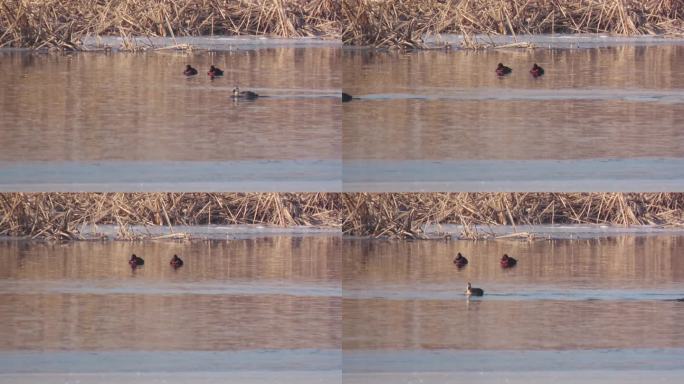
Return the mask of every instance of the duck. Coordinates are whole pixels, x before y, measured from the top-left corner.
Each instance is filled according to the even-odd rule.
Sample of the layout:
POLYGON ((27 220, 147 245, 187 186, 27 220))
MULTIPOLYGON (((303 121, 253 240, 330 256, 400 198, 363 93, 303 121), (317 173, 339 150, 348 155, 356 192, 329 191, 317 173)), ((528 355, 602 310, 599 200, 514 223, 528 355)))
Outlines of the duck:
POLYGON ((454 265, 455 263, 458 268, 461 268, 467 265, 468 264, 468 260, 459 252, 456 257, 453 261, 454 265))
POLYGON ((352 96, 348 94, 343 92, 342 95, 342 102, 347 102, 351 101, 353 97, 352 96))
POLYGON ((509 268, 514 266, 517 264, 517 260, 511 257, 510 257, 506 254, 504 254, 501 259, 500 262, 501 267, 505 268, 509 268))
POLYGON ((144 265, 144 259, 143 259, 139 257, 134 254, 132 254, 131 259, 130 257, 129 263, 133 268, 144 265))
POLYGON ((187 63, 186 68, 183 73, 184 75, 189 76, 193 76, 198 74, 198 73, 197 69, 193 68, 189 63, 188 65, 187 63))
POLYGON ((468 296, 483 296, 484 292, 484 290, 480 288, 474 288, 472 287, 470 282, 467 283, 467 288, 465 294, 468 296))
POLYGON ((223 70, 222 70, 218 68, 213 65, 211 65, 209 70, 207 74, 212 78, 218 76, 223 76, 224 73, 223 70))
POLYGON ((543 75, 544 75, 544 69, 535 63, 531 69, 530 72, 534 78, 539 77, 543 75))
POLYGON ((259 97, 259 95, 251 91, 241 91, 240 92, 239 87, 235 87, 233 91, 232 97, 235 99, 242 99, 253 100, 259 97))
POLYGON ((501 63, 499 63, 496 69, 496 74, 499 76, 503 76, 512 73, 512 69, 511 68, 506 66, 501 63))
POLYGON ((182 266, 183 266, 183 260, 179 258, 175 253, 173 256, 173 257, 170 262, 170 265, 174 267, 174 268, 178 268, 182 266))

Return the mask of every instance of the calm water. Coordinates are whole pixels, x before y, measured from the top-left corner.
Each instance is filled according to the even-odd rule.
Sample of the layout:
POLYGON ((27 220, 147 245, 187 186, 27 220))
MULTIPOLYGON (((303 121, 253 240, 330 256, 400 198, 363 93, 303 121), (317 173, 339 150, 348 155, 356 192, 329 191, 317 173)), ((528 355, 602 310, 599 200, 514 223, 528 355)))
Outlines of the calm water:
POLYGON ((69 189, 69 185, 80 184, 94 190, 117 189, 110 184, 120 183, 123 191, 142 183, 162 183, 182 189, 185 181, 192 190, 221 189, 221 183, 278 182, 281 190, 297 189, 297 183, 310 183, 307 189, 329 189, 332 181, 339 182, 341 149, 341 108, 339 97, 341 74, 338 70, 340 49, 329 47, 284 47, 226 51, 199 51, 195 54, 158 51, 142 54, 118 53, 114 54, 94 53, 66 55, 8 51, 0 52, 0 147, 0 184, 15 190, 41 182, 37 189, 69 189), (251 101, 235 102, 229 97, 235 85, 270 97, 251 101), (225 70, 225 77, 210 80, 205 73, 212 63, 225 70), (186 78, 181 73, 188 62, 201 71, 198 76, 186 78))
POLYGON ((427 382, 437 382, 441 379, 473 379, 480 382, 521 382, 535 376, 539 382, 568 382, 575 374, 624 379, 628 376, 683 379, 684 330, 681 326, 684 304, 676 300, 684 297, 684 236, 651 236, 580 240, 416 242, 345 240, 343 278, 343 329, 344 371, 350 382, 381 382, 380 377, 400 382, 423 379, 427 382), (467 300, 463 293, 468 281, 485 290, 484 297, 467 300), (518 265, 513 269, 502 270, 497 261, 504 252, 518 259, 518 265), (470 264, 459 270, 452 263, 453 256, 459 251, 469 258, 470 264), (545 381, 530 372, 553 372, 558 375, 545 381), (477 376, 486 372, 491 376, 477 376))
POLYGON ((346 190, 425 190, 449 188, 473 190, 533 189, 546 180, 544 190, 577 188, 587 190, 611 188, 609 182, 618 182, 616 189, 656 189, 663 184, 678 190, 684 188, 684 174, 680 171, 684 155, 684 134, 680 128, 684 123, 684 45, 624 45, 586 49, 558 49, 462 51, 426 51, 407 53, 344 50, 342 59, 345 91, 361 98, 345 104, 343 126, 344 181, 346 190), (513 68, 513 74, 498 78, 493 71, 500 61, 513 68), (546 75, 536 80, 527 72, 535 61, 546 69, 546 75))
POLYGON ((84 242, 60 244, 41 244, 26 242, 0 242, 0 323, 0 379, 29 380, 28 374, 45 374, 58 383, 62 374, 115 374, 110 380, 123 381, 120 375, 130 373, 157 378, 175 372, 193 372, 225 382, 226 378, 237 374, 264 379, 272 376, 295 377, 305 382, 318 382, 329 377, 340 377, 341 318, 339 237, 273 237, 269 238, 224 241, 172 242, 84 242), (126 263, 132 252, 145 258, 145 266, 132 270, 126 263), (182 268, 175 270, 167 263, 175 252, 186 261, 182 268))

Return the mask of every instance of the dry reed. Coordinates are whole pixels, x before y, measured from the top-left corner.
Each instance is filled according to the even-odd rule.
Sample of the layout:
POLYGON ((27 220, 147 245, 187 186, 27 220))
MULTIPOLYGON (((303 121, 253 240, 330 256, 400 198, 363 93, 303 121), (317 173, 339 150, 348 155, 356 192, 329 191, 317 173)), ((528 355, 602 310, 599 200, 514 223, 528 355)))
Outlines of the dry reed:
POLYGON ((130 37, 141 36, 269 35, 283 37, 317 36, 342 39, 344 44, 384 47, 417 48, 424 47, 422 37, 427 34, 456 33, 465 35, 465 46, 474 46, 472 34, 610 33, 622 35, 657 34, 683 34, 684 1, 678 0, 406 0, 400 1, 364 0, 174 0, 161 2, 150 0, 4 0, 0 5, 0 47, 13 47, 81 49, 83 39, 88 36, 116 35, 124 39, 123 49, 137 49, 130 37))
POLYGON ((421 238, 425 236, 423 229, 427 224, 459 224, 465 227, 464 238, 473 238, 478 236, 471 228, 475 225, 502 225, 587 224, 641 225, 646 224, 669 225, 684 225, 684 193, 393 193, 377 194, 359 193, 343 195, 342 227, 344 235, 401 238, 421 238))
POLYGON ((357 193, 338 194, 312 193, 24 193, 0 193, 0 235, 23 236, 46 239, 79 239, 81 226, 91 224, 117 224, 120 229, 119 237, 124 239, 132 236, 129 228, 133 225, 165 226, 219 224, 266 224, 278 226, 304 225, 341 226, 344 235, 399 238, 424 238, 423 228, 430 224, 459 224, 465 227, 463 238, 474 238, 480 236, 471 229, 475 225, 538 225, 545 224, 684 225, 684 193, 389 193, 379 194, 357 193))
POLYGON ((0 193, 0 235, 19 236, 46 239, 81 239, 79 229, 85 224, 114 224, 119 226, 119 238, 131 238, 130 226, 135 225, 165 226, 215 224, 266 224, 278 226, 307 225, 338 226, 340 222, 338 214, 341 210, 337 194, 311 193, 27 193, 0 193))
POLYGON ((420 48, 425 47, 421 38, 427 34, 455 33, 464 35, 466 48, 473 44, 472 34, 508 34, 589 33, 608 33, 621 35, 664 34, 682 34, 684 30, 684 2, 680 0, 459 0, 415 0, 393 1, 365 0, 342 0, 342 39, 344 44, 381 47, 420 48))
POLYGON ((175 0, 168 1, 138 0, 4 0, 0 4, 0 47, 56 48, 73 50, 82 48, 82 40, 88 36, 114 35, 122 37, 128 45, 132 36, 165 36, 244 35, 271 35, 282 37, 321 36, 339 39, 339 4, 337 0, 175 0))

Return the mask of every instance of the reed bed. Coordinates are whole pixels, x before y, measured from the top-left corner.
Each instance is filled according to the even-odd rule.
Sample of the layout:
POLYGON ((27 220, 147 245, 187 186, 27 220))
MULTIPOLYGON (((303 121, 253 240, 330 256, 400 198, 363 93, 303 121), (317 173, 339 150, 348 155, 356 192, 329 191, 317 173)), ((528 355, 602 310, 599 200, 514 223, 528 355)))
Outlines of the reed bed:
POLYGON ((285 227, 296 225, 306 225, 340 227, 344 235, 352 236, 425 239, 424 226, 432 224, 456 224, 465 226, 461 238, 481 238, 482 234, 473 230, 474 225, 603 224, 616 225, 647 225, 684 226, 684 193, 379 193, 126 193, 0 193, 0 236, 26 236, 38 239, 62 240, 83 238, 80 229, 85 225, 100 225, 113 224, 119 227, 118 239, 133 239, 130 229, 132 225, 163 226, 219 224, 262 224, 285 227))
POLYGON ((338 195, 319 193, 27 193, 0 193, 0 235, 17 236, 27 236, 32 238, 58 240, 83 238, 79 230, 86 224, 113 224, 119 226, 119 239, 131 239, 130 225, 163 226, 221 224, 265 224, 284 227, 298 225, 339 226, 341 209, 338 195))
POLYGON ((429 224, 456 224, 465 226, 461 238, 478 238, 482 235, 473 230, 474 225, 504 225, 583 224, 642 225, 649 224, 679 226, 684 225, 684 193, 391 193, 377 194, 359 193, 343 195, 342 227, 344 235, 398 238, 425 238, 424 227, 429 224))
POLYGON ((393 1, 371 0, 343 0, 342 5, 342 39, 344 44, 351 45, 405 48, 425 48, 422 37, 428 34, 454 33, 464 35, 466 48, 477 48, 471 36, 475 34, 506 35, 564 33, 607 33, 620 35, 669 34, 681 35, 684 31, 684 2, 680 0, 474 0, 415 0, 393 1))
POLYGON ((124 38, 124 49, 135 49, 130 38, 137 36, 165 36, 169 37, 219 35, 271 35, 281 37, 317 36, 339 38, 339 4, 337 0, 173 0, 167 1, 139 0, 4 0, 0 4, 0 47, 56 48, 74 50, 82 49, 82 40, 88 36, 114 35, 124 38))

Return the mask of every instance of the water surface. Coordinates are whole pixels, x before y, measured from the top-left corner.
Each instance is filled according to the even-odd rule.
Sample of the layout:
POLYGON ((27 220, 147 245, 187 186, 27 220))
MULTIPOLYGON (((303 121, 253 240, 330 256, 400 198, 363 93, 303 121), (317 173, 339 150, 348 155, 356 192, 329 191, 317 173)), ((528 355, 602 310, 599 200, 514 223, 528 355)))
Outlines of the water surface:
POLYGON ((684 158, 684 139, 680 126, 684 125, 684 78, 681 64, 684 52, 681 41, 667 45, 621 45, 576 49, 559 48, 526 50, 512 49, 473 51, 423 51, 407 53, 345 50, 342 57, 345 90, 360 98, 344 105, 344 186, 349 191, 368 190, 533 190, 548 180, 545 190, 564 190, 574 185, 583 190, 603 190, 615 181, 619 190, 656 189, 662 183, 672 190, 684 188, 684 174, 676 171, 684 158), (493 72, 500 61, 513 68, 513 74, 502 79, 493 72), (535 79, 527 72, 535 61, 546 69, 545 76, 535 79))
POLYGON ((276 237, 219 241, 173 242, 169 241, 45 243, 18 241, 0 241, 0 320, 4 325, 0 331, 0 377, 15 382, 30 381, 30 374, 44 374, 54 383, 64 374, 89 375, 115 374, 109 379, 120 382, 127 373, 143 374, 149 379, 165 377, 174 372, 194 372, 207 380, 225 380, 233 373, 264 379, 283 371, 284 377, 303 378, 305 382, 317 382, 340 373, 341 318, 339 237, 276 237), (143 267, 131 269, 127 262, 132 252, 146 259, 143 267), (168 263, 174 253, 184 258, 185 265, 175 271, 168 263))
POLYGON ((183 183, 189 183, 186 189, 199 190, 214 183, 249 182, 276 183, 283 190, 297 189, 297 182, 314 184, 299 189, 317 190, 316 183, 325 185, 339 179, 339 162, 341 154, 341 108, 339 98, 341 75, 338 71, 339 50, 335 47, 284 47, 219 51, 124 53, 46 54, 22 51, 0 51, 0 115, 0 147, 0 186, 7 185, 16 189, 38 183, 43 191, 66 189, 72 184, 90 190, 118 189, 129 190, 131 185, 163 183, 183 190, 183 183), (235 84, 268 97, 254 101, 235 102, 229 97, 235 84), (225 70, 225 76, 211 80, 205 73, 211 63, 225 70), (187 78, 181 74, 186 64, 191 64, 199 70, 199 76, 187 78), (319 163, 332 162, 332 166, 322 167, 319 163), (281 178, 290 178, 290 185, 281 178))
POLYGON ((343 331, 344 371, 350 382, 381 382, 380 377, 401 382, 475 379, 480 382, 533 379, 538 371, 556 377, 550 381, 566 382, 575 374, 612 378, 613 382, 630 375, 643 378, 684 377, 684 365, 680 357, 684 347, 684 334, 680 322, 684 307, 679 299, 684 298, 684 260, 681 256, 684 240, 681 236, 655 235, 532 241, 501 240, 480 242, 468 241, 435 241, 423 242, 346 240, 343 280, 343 331), (464 292, 467 281, 485 290, 484 297, 467 300, 464 292), (518 266, 503 270, 497 261, 504 252, 518 259, 518 266), (470 261, 466 268, 457 269, 451 261, 457 252, 462 252, 470 261), (491 376, 477 376, 486 372, 491 376))

